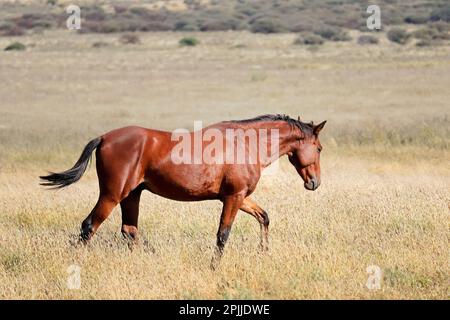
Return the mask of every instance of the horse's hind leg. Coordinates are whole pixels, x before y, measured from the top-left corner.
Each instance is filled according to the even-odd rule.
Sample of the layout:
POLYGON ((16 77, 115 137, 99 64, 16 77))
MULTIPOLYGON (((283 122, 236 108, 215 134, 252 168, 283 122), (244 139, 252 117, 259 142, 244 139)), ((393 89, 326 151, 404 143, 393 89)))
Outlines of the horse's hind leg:
POLYGON ((257 205, 254 201, 247 197, 244 200, 242 205, 240 209, 245 212, 248 213, 257 219, 260 224, 261 234, 260 245, 260 249, 264 251, 268 251, 268 246, 269 218, 267 212, 257 205))
POLYGON ((136 241, 138 234, 138 227, 139 205, 141 193, 143 189, 138 186, 137 188, 130 192, 128 196, 121 201, 120 204, 122 212, 122 226, 121 231, 124 237, 129 240, 136 241))
POLYGON ((100 195, 96 205, 88 216, 83 222, 81 227, 81 231, 80 238, 84 243, 91 239, 94 234, 97 230, 101 223, 108 217, 112 210, 117 204, 118 202, 110 197, 104 195, 100 195))

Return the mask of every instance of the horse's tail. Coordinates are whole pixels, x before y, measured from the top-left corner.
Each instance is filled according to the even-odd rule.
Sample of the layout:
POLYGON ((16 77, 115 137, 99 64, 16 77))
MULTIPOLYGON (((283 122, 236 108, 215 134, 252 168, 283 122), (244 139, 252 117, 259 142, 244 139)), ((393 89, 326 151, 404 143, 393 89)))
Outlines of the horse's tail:
POLYGON ((56 173, 50 172, 50 174, 45 176, 40 176, 41 181, 40 185, 51 187, 55 189, 63 188, 78 181, 82 176, 86 170, 89 162, 90 162, 92 152, 100 145, 103 138, 99 137, 90 141, 85 147, 78 160, 72 168, 60 173, 56 173))

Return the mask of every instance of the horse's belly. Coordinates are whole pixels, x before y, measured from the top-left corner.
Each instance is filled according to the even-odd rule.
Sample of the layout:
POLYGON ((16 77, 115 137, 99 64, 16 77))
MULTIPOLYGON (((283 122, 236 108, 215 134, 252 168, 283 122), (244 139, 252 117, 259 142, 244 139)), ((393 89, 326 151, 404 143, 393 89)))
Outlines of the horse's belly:
POLYGON ((221 178, 213 173, 206 170, 183 170, 179 168, 181 170, 170 170, 168 173, 163 170, 151 171, 146 174, 145 183, 146 188, 153 193, 170 199, 182 201, 198 201, 202 200, 215 199, 219 198, 219 194, 221 182, 221 178))

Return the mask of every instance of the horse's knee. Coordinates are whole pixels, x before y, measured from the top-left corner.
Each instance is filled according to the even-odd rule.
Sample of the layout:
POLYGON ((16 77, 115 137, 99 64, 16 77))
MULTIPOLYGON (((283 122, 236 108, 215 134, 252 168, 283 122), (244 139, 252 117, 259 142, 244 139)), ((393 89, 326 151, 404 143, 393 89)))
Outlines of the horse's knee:
POLYGON ((122 227, 121 231, 123 236, 130 239, 135 240, 136 240, 138 235, 138 231, 137 227, 129 225, 122 225, 122 227))

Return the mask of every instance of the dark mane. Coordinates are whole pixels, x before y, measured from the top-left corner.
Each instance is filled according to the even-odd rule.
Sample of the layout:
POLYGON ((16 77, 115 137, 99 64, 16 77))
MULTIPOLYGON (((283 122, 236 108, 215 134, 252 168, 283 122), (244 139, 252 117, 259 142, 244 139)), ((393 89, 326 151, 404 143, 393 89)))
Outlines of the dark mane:
POLYGON ((271 114, 267 114, 265 115, 261 115, 253 118, 240 120, 233 120, 227 121, 225 122, 238 123, 249 123, 261 121, 284 121, 290 124, 290 125, 298 127, 301 131, 307 134, 312 134, 313 132, 313 123, 306 123, 299 120, 296 120, 284 114, 277 114, 275 115, 271 114))

